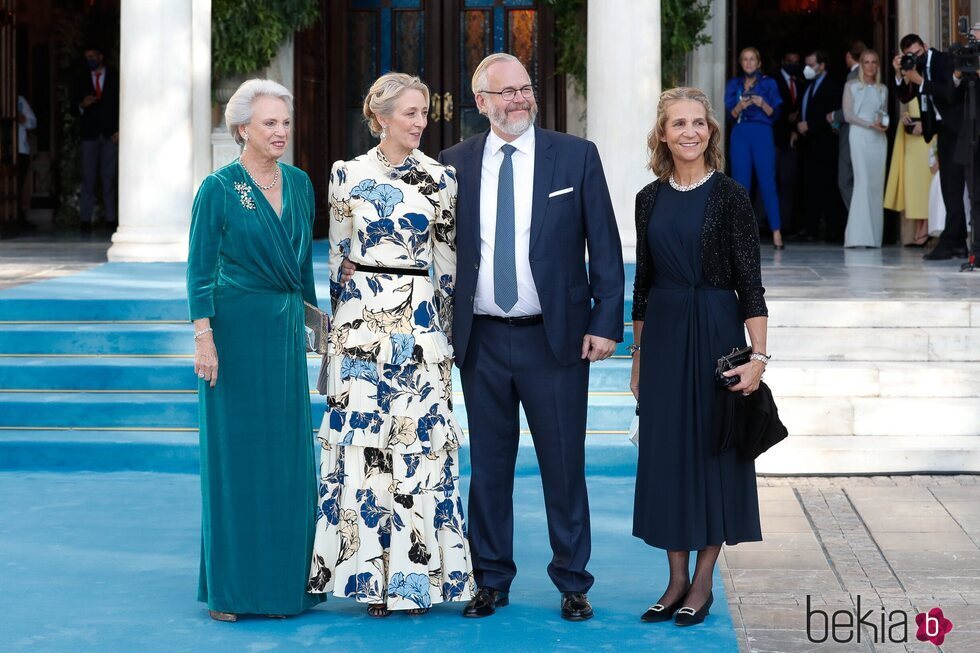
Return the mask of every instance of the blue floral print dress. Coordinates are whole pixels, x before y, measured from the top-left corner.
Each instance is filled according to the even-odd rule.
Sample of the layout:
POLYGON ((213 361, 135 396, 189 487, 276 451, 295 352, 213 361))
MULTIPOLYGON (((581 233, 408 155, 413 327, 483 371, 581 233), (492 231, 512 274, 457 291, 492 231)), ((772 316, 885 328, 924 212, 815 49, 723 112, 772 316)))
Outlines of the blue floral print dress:
POLYGON ((416 150, 399 166, 392 166, 377 147, 354 160, 334 163, 330 181, 330 268, 334 321, 320 389, 325 382, 328 405, 318 436, 322 448, 316 535, 308 590, 386 606, 392 610, 427 608, 442 601, 468 601, 474 593, 471 562, 458 486, 458 453, 462 432, 452 412, 452 349, 450 341, 455 264, 455 209, 457 190, 455 172, 416 150), (346 284, 340 285, 341 264, 345 256, 358 265, 388 268, 434 269, 434 277, 358 271, 346 284))

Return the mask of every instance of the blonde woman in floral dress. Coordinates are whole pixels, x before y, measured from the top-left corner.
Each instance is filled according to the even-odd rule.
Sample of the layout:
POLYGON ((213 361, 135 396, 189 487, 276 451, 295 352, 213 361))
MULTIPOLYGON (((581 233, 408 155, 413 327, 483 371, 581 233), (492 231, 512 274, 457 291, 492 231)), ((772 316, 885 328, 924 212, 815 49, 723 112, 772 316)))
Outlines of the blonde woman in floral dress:
POLYGON ((466 601, 472 596, 472 570, 458 485, 458 454, 461 430, 452 412, 452 348, 450 342, 455 264, 455 207, 457 191, 454 168, 442 166, 416 149, 426 124, 429 90, 418 78, 391 72, 374 82, 364 103, 364 114, 373 133, 381 138, 380 145, 351 161, 334 163, 330 181, 330 271, 334 318, 329 351, 320 380, 329 405, 318 435, 321 446, 319 503, 309 591, 353 598, 368 605, 369 615, 382 618, 395 609, 423 615, 432 605, 445 601, 466 601), (342 264, 346 257, 358 267, 350 280, 341 284, 342 264))

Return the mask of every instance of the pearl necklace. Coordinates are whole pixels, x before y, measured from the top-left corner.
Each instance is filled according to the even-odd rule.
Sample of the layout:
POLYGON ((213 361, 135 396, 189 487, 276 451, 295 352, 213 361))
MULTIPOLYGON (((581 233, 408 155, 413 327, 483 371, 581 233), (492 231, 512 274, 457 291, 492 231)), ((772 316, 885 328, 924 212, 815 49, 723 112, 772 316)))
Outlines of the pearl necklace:
POLYGON ((244 164, 240 157, 238 161, 252 182, 264 191, 272 189, 278 183, 280 167, 277 162, 275 165, 275 170, 273 179, 271 183, 267 185, 263 185, 259 183, 244 164))
POLYGON ((672 188, 681 192, 687 192, 696 189, 708 181, 715 171, 714 169, 709 169, 705 176, 698 181, 692 184, 684 186, 677 183, 674 178, 673 174, 671 174, 668 181, 672 188))

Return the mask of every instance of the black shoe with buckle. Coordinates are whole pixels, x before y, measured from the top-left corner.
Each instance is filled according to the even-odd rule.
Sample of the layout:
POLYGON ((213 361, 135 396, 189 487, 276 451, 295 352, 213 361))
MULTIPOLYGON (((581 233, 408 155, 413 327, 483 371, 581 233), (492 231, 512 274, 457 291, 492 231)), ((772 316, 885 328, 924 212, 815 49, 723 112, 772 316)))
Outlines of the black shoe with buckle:
POLYGON ((475 596, 466 605, 462 613, 462 617, 473 618, 478 618, 490 616, 494 614, 497 607, 506 607, 509 603, 508 593, 497 590, 493 588, 484 587, 479 589, 475 596))
POLYGON ((709 593, 707 600, 701 608, 696 610, 691 607, 681 607, 675 614, 674 622, 676 626, 684 627, 696 625, 702 623, 705 619, 713 602, 713 593, 709 593))
POLYGON ((583 621, 592 618, 594 614, 592 607, 585 593, 573 592, 563 592, 561 603, 561 618, 571 621, 583 621))
POLYGON ((675 612, 682 606, 687 594, 681 596, 674 602, 666 606, 660 603, 657 603, 650 607, 640 618, 641 621, 648 623, 656 623, 668 621, 673 617, 675 612))

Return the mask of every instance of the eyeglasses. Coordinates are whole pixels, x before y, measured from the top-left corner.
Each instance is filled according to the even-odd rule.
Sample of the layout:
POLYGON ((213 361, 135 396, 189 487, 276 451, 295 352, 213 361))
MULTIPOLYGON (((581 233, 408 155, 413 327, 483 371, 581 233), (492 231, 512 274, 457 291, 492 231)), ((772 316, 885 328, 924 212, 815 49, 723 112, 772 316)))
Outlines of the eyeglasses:
POLYGON ((523 98, 530 99, 534 97, 534 88, 530 85, 526 85, 518 89, 510 88, 506 88, 501 91, 494 91, 484 90, 479 92, 498 95, 505 101, 508 102, 513 101, 519 92, 523 98))

